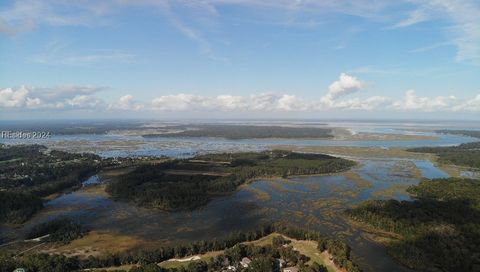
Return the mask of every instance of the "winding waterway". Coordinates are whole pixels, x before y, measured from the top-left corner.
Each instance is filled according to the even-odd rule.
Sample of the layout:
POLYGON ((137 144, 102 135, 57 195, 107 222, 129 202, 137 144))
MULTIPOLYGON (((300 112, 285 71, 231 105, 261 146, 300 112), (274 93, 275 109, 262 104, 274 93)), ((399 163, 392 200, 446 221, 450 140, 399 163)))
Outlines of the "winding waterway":
MULTIPOLYGON (((405 189, 408 185, 417 184, 421 178, 439 178, 449 175, 427 160, 391 158, 385 159, 363 158, 352 158, 359 162, 359 166, 345 174, 301 177, 294 177, 286 179, 260 180, 242 186, 233 194, 215 199, 205 206, 195 210, 173 213, 141 208, 122 202, 113 201, 100 190, 91 190, 103 181, 101 174, 93 176, 84 182, 82 189, 61 196, 47 202, 44 209, 23 225, 19 227, 2 226, 0 238, 5 241, 21 238, 32 226, 59 216, 68 216, 79 220, 92 230, 118 233, 157 241, 161 243, 181 242, 199 239, 209 239, 225 235, 233 231, 252 229, 265 222, 278 221, 296 225, 304 228, 315 229, 333 237, 346 239, 352 247, 354 256, 364 269, 374 271, 410 271, 394 261, 386 252, 385 248, 367 239, 361 231, 348 224, 342 216, 343 210, 367 199, 386 199, 411 200, 405 189)), ((110 150, 100 149, 96 152, 104 156, 153 155, 164 155, 178 157, 190 156, 197 153, 244 150, 261 150, 277 144, 304 146, 332 145, 388 148, 393 147, 401 147, 450 145, 473 141, 470 137, 446 135, 436 135, 436 139, 402 141, 346 141, 324 140, 233 140, 206 138, 166 138, 142 139, 143 144, 135 145, 134 149, 117 147, 110 150)), ((76 135, 53 138, 46 144, 52 146, 71 141, 87 141, 95 152, 95 145, 102 145, 103 141, 110 142, 118 136, 124 141, 132 140, 131 136, 76 135)))

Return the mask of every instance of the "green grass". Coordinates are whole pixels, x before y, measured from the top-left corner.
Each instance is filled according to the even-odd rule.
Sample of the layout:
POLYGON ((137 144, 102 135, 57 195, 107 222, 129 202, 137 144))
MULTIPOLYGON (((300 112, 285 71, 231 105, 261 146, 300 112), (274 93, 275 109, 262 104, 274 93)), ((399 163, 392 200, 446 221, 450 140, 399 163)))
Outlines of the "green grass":
POLYGON ((191 262, 194 262, 202 260, 202 261, 209 262, 210 258, 216 257, 217 256, 223 254, 224 250, 220 251, 216 251, 208 252, 204 254, 195 255, 195 256, 199 256, 201 258, 198 260, 186 261, 182 262, 178 261, 167 261, 169 260, 160 263, 159 265, 160 267, 168 269, 173 268, 178 268, 182 267, 182 266, 186 268, 191 262))

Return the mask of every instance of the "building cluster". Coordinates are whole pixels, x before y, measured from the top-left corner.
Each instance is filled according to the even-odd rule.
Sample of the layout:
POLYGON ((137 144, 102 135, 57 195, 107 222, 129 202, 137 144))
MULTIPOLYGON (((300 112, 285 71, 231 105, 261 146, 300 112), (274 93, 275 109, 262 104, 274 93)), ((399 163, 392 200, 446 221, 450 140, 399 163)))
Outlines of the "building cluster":
MULTIPOLYGON (((224 263, 224 267, 222 271, 223 272, 238 272, 243 271, 249 268, 252 262, 251 258, 245 257, 236 265, 232 264, 231 264, 228 259, 225 259, 224 263)), ((299 268, 294 266, 290 267, 286 267, 287 263, 284 259, 280 258, 279 258, 277 259, 276 260, 277 264, 280 269, 281 272, 299 272, 299 268)))

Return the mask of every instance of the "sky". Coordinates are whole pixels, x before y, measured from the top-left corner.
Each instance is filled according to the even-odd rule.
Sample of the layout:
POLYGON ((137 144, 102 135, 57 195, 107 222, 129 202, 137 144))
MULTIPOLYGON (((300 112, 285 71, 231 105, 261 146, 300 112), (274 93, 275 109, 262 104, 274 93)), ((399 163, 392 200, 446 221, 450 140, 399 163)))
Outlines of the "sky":
POLYGON ((480 1, 476 0, 304 0, 102 0, 2 0, 0 4, 0 119, 144 118, 357 118, 480 119, 480 1))

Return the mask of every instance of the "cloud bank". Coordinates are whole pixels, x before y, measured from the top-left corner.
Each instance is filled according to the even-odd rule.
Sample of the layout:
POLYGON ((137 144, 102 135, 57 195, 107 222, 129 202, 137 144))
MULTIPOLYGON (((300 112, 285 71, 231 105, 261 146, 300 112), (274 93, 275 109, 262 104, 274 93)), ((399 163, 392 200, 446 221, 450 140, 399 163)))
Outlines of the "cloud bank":
POLYGON ((10 88, 0 89, 0 110, 17 109, 58 110, 79 109, 92 109, 101 110, 106 104, 100 99, 95 96, 95 94, 105 89, 101 87, 85 86, 61 86, 53 88, 39 88, 22 86, 16 89, 10 88))
POLYGON ((98 97, 105 88, 90 86, 62 86, 51 88, 39 88, 22 86, 17 88, 8 88, 0 89, 0 111, 9 112, 16 111, 27 112, 36 111, 55 112, 59 111, 80 110, 98 112, 132 111, 153 112, 232 112, 240 114, 247 112, 312 112, 324 112, 336 110, 349 111, 366 111, 383 110, 395 112, 480 112, 480 94, 470 99, 447 96, 425 97, 418 95, 415 90, 407 90, 403 98, 397 99, 381 96, 364 97, 362 90, 366 88, 366 84, 354 76, 342 73, 336 81, 332 82, 323 95, 317 99, 305 99, 292 94, 263 93, 246 96, 229 95, 205 96, 182 93, 156 96, 148 102, 137 101, 133 95, 129 94, 124 95, 113 101, 107 101, 98 97))

